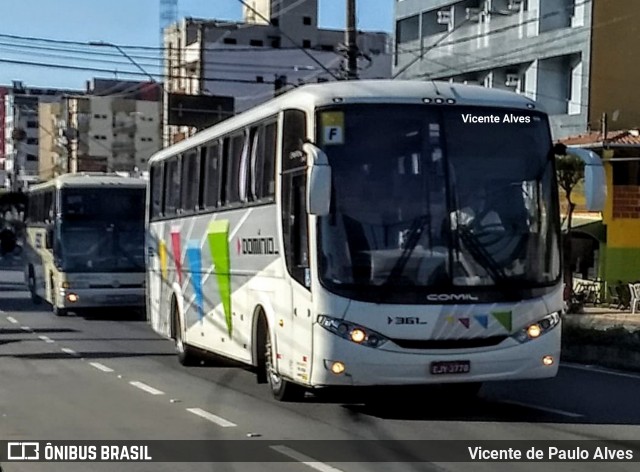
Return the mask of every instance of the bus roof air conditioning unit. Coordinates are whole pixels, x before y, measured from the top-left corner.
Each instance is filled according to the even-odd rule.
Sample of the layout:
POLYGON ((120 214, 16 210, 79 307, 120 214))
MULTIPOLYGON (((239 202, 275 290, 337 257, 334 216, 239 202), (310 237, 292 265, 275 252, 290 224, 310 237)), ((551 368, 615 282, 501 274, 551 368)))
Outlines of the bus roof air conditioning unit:
POLYGON ((481 9, 479 8, 466 8, 466 19, 469 21, 475 22, 479 22, 480 20, 481 9))
POLYGON ((506 76, 505 85, 508 87, 517 87, 519 83, 519 77, 517 74, 509 73, 506 76))

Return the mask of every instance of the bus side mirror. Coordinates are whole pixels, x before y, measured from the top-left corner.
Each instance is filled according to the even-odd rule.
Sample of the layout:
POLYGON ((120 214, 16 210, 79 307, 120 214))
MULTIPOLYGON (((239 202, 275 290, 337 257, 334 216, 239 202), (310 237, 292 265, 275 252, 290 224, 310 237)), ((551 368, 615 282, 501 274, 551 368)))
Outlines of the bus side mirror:
POLYGON ((324 216, 329 215, 331 198, 331 169, 326 154, 316 146, 310 143, 304 143, 303 148, 307 156, 307 207, 309 214, 319 216, 324 216))
POLYGON ((585 163, 584 176, 584 191, 587 210, 592 211, 603 211, 605 207, 607 192, 605 171, 602 161, 599 156, 590 150, 581 148, 567 147, 566 154, 574 155, 581 159, 585 163))

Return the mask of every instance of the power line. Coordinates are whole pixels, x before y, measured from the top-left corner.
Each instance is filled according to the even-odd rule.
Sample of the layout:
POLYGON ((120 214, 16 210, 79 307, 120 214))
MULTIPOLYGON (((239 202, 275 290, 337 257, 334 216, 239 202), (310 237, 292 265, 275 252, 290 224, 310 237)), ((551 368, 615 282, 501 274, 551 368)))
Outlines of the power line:
MULTIPOLYGON (((88 67, 59 64, 13 60, 0 58, 0 63, 4 63, 46 68, 54 68, 61 69, 114 74, 114 73, 131 76, 148 76, 142 72, 128 71, 116 71, 109 69, 105 69, 94 67, 88 67)), ((268 81, 257 82, 256 80, 223 78, 217 77, 205 77, 204 81, 255 84, 263 84, 272 85, 276 82, 268 81)), ((172 79, 193 79, 193 76, 183 75, 171 75, 165 76, 157 73, 152 75, 159 78, 172 79)))

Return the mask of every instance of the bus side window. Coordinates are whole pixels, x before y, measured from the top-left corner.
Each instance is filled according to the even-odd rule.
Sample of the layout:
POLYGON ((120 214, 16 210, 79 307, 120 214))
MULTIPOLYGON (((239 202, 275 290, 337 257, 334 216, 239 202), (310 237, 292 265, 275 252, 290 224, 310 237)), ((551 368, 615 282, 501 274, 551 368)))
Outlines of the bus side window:
POLYGON ((256 162, 258 158, 258 155, 262 154, 263 138, 263 126, 255 126, 250 129, 249 134, 249 139, 246 148, 248 152, 244 155, 246 162, 242 165, 246 176, 242 181, 247 188, 244 192, 246 196, 245 201, 254 201, 258 199, 256 192, 256 179, 255 175, 256 171, 256 162))
POLYGON ((203 206, 206 208, 214 208, 219 206, 220 200, 219 189, 220 191, 220 181, 222 165, 220 153, 221 146, 217 143, 209 145, 206 149, 206 154, 203 166, 204 183, 203 192, 203 206))
POLYGON ((181 195, 182 207, 185 212, 192 212, 196 210, 198 202, 199 180, 200 176, 199 171, 199 153, 195 149, 189 151, 183 155, 182 161, 181 182, 181 195))
POLYGON ((308 225, 306 202, 306 163, 301 150, 302 144, 306 138, 306 116, 304 112, 297 110, 285 110, 284 114, 283 135, 283 150, 282 203, 282 218, 285 255, 288 270, 292 277, 305 287, 309 288, 309 281, 306 275, 309 264, 308 225))
POLYGON ((179 209, 180 199, 180 193, 179 189, 180 181, 179 162, 177 157, 174 157, 166 161, 165 167, 164 190, 164 215, 167 216, 175 215, 179 209))
POLYGON ((151 166, 150 170, 151 174, 150 182, 151 184, 150 188, 151 196, 150 198, 151 202, 151 211, 150 218, 154 219, 162 215, 162 197, 163 193, 162 184, 162 163, 151 166))
POLYGON ((243 152, 245 148, 245 137, 246 133, 242 133, 233 136, 229 138, 225 139, 225 144, 224 159, 227 163, 226 184, 226 198, 225 200, 226 204, 233 204, 241 201, 240 188, 241 168, 243 152))
POLYGON ((275 194, 275 161, 277 136, 276 138, 277 124, 273 122, 261 125, 255 135, 252 158, 251 173, 251 188, 253 196, 256 200, 268 199, 272 200, 275 194))

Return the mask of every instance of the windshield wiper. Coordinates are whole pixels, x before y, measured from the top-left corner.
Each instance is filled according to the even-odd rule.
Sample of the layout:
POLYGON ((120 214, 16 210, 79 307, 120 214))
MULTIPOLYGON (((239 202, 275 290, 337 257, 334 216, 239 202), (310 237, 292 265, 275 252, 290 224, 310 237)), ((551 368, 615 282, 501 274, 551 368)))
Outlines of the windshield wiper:
POLYGON ((479 242, 477 237, 470 229, 462 227, 458 227, 456 231, 459 236, 459 238, 464 244, 470 254, 478 263, 482 265, 492 278, 494 282, 503 282, 507 280, 507 276, 504 270, 489 253, 483 245, 479 242))
POLYGON ((430 215, 422 215, 413 220, 411 227, 408 231, 408 236, 402 252, 392 268, 388 277, 381 285, 382 287, 390 285, 393 280, 401 275, 418 243, 422 235, 422 232, 425 226, 430 220, 430 215))

